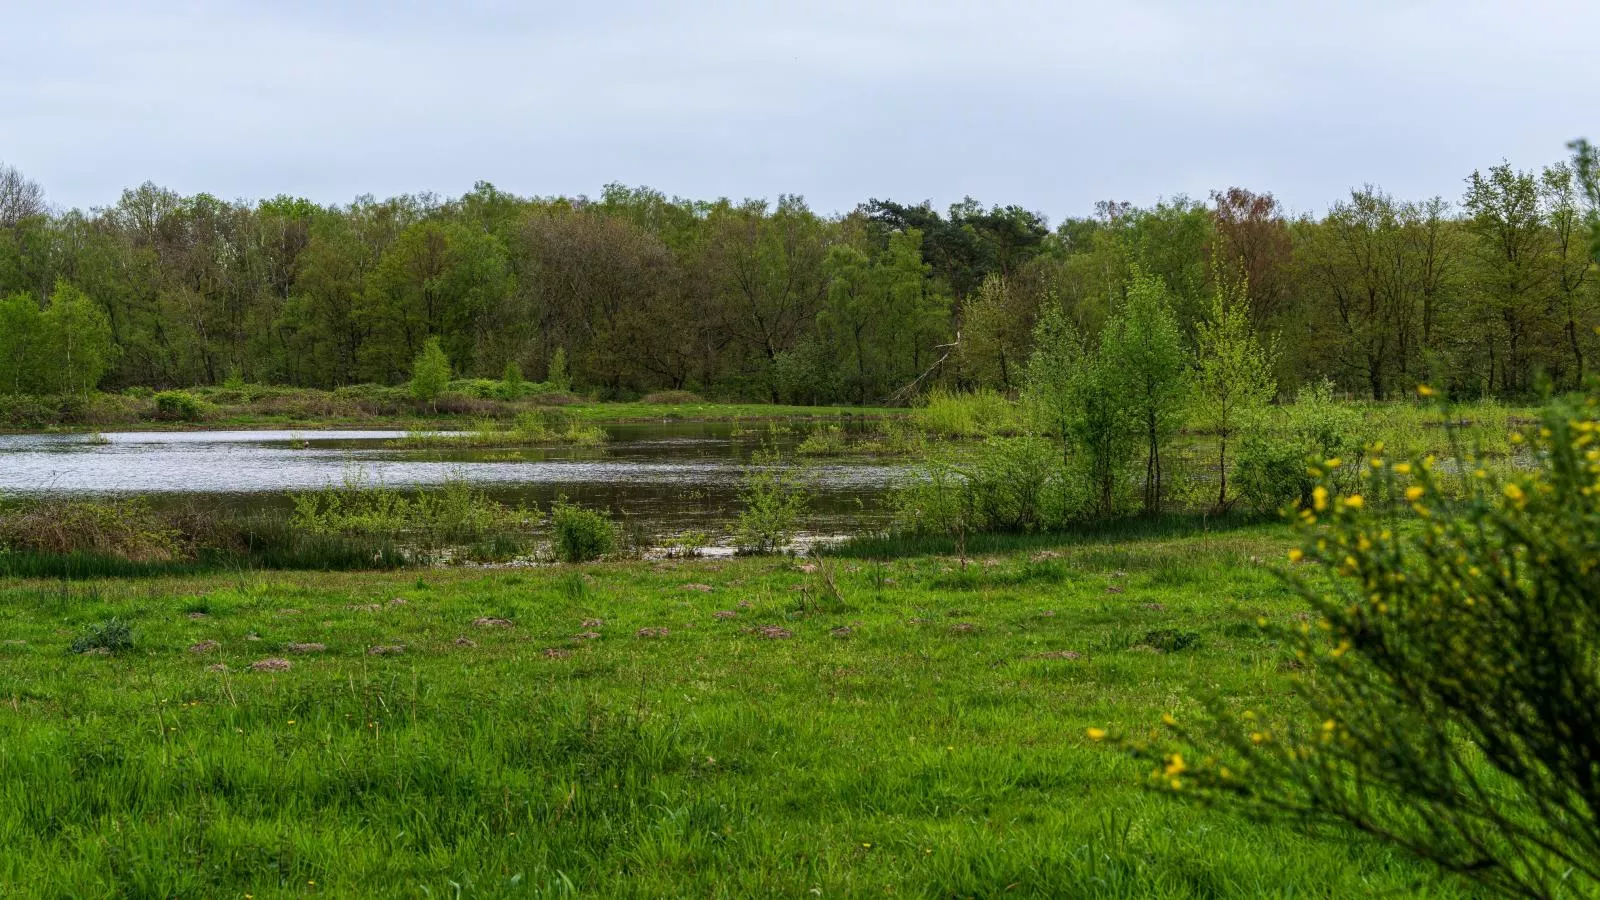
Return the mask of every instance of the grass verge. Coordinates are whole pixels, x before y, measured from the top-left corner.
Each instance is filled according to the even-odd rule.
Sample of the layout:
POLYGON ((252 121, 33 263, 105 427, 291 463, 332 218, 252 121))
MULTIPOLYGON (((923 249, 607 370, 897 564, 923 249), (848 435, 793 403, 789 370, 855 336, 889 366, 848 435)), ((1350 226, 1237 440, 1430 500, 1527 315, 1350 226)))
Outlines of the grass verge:
POLYGON ((1139 765, 1084 740, 1084 726, 1152 727, 1163 713, 1192 714, 1203 694, 1258 708, 1292 709, 1287 651, 1265 639, 1255 619, 1294 620, 1304 609, 1255 558, 1280 558, 1289 532, 1273 525, 1186 536, 1158 532, 980 555, 963 569, 953 558, 613 562, 513 572, 257 573, 75 583, 15 579, 0 586, 7 617, 0 672, 0 894, 187 896, 389 895, 476 896, 1046 896, 1135 897, 1457 895, 1459 887, 1373 843, 1270 826, 1143 792, 1139 765), (133 646, 111 655, 67 653, 74 639, 114 618, 131 627, 133 646))

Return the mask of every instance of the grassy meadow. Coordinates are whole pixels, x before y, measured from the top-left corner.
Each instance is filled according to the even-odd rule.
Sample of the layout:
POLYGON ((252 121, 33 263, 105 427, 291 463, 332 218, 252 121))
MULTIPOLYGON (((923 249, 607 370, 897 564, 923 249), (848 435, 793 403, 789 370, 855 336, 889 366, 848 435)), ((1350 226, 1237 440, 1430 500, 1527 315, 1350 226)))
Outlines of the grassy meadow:
POLYGON ((519 570, 454 568, 375 573, 250 573, 73 582, 10 579, 0 589, 7 616, 0 649, 0 896, 1082 896, 1086 897, 1455 896, 1462 888, 1394 851, 1357 838, 1268 826, 1145 791, 1142 766, 1085 739, 1088 725, 1135 729, 1196 711, 1202 697, 1292 713, 1289 653, 1264 638, 1256 623, 1305 615, 1272 572, 1291 536, 1278 525, 1181 534, 1151 528, 1086 538, 993 539, 964 566, 953 556, 864 544, 826 558, 606 562, 519 570), (92 625, 114 617, 132 626, 132 647, 114 652, 68 653, 92 625))

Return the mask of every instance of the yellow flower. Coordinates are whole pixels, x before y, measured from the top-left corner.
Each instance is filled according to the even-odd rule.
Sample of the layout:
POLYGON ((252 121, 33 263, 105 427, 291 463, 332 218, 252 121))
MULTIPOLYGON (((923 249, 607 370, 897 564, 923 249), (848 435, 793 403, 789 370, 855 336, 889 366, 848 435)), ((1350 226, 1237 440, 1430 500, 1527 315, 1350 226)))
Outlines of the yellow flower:
POLYGON ((1337 458, 1331 458, 1325 461, 1325 466, 1330 469, 1338 469, 1342 464, 1342 459, 1335 457, 1337 458))
POLYGON ((1181 754, 1175 753, 1168 757, 1168 761, 1165 768, 1165 774, 1170 777, 1178 775, 1187 770, 1187 766, 1181 754))
POLYGON ((286 721, 288 725, 292 725, 296 724, 296 720, 291 720, 286 721))
POLYGON ((1346 498, 1343 502, 1345 506, 1354 509, 1361 509, 1364 505, 1364 501, 1362 496, 1358 494, 1354 494, 1346 498))
POLYGON ((1318 485, 1313 489, 1313 507, 1315 511, 1321 512, 1327 508, 1328 492, 1324 486, 1318 485))
POLYGON ((1417 390, 1418 395, 1424 398, 1433 397, 1436 393, 1435 389, 1427 385, 1418 385, 1417 390))
POLYGON ((1162 722, 1169 727, 1174 727, 1178 724, 1175 718, 1171 713, 1164 713, 1162 716, 1162 722))
POLYGON ((1406 489, 1405 496, 1408 501, 1414 502, 1422 497, 1425 493, 1425 489, 1420 486, 1411 486, 1406 489))
POLYGON ((1507 498, 1520 505, 1525 499, 1525 495, 1520 486, 1514 483, 1509 483, 1504 486, 1503 491, 1507 498))
POLYGON ((1293 563, 1299 563, 1304 556, 1304 552, 1299 548, 1294 548, 1289 550, 1287 555, 1290 562, 1293 563))
POLYGON ((1093 741, 1102 741, 1107 735, 1106 729, 1095 727, 1090 727, 1086 729, 1086 736, 1093 741))
POLYGON ((1406 475, 1411 473, 1412 469, 1411 463, 1402 462, 1395 465, 1393 469, 1397 474, 1406 475))

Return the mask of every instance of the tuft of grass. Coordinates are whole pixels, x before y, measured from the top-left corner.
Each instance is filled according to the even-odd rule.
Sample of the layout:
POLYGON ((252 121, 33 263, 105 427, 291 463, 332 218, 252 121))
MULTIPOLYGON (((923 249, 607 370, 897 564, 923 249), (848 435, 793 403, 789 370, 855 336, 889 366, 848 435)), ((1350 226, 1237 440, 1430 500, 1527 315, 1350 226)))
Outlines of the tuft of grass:
POLYGON ((935 389, 929 393, 911 413, 911 422, 922 431, 947 438, 974 438, 1016 433, 1023 427, 1022 415, 1019 406, 993 390, 983 389, 970 392, 953 392, 942 389, 935 389))
POLYGON ((93 652, 117 653, 133 649, 134 643, 134 636, 130 625, 116 616, 103 621, 92 624, 73 640, 69 647, 69 651, 74 654, 83 654, 93 652))

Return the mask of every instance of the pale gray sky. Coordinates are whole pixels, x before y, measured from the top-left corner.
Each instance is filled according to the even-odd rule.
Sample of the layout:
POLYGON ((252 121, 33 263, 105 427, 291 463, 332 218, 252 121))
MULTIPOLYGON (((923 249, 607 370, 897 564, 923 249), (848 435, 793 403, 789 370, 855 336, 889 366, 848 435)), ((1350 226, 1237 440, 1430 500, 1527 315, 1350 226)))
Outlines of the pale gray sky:
POLYGON ((802 193, 821 212, 843 211, 872 196, 945 205, 969 194, 987 203, 1019 203, 1058 219, 1088 213, 1095 199, 1154 200, 1234 185, 1273 192, 1294 210, 1316 210, 1367 181, 1405 198, 1458 197, 1466 174, 1504 159, 1529 168, 1561 159, 1571 137, 1600 134, 1600 4, 1589 0, 1275 0, 788 0, 549 2, 140 2, 136 0, 0 0, 0 158, 41 183, 56 206, 103 206, 145 179, 177 190, 251 199, 288 192, 326 203, 424 190, 457 196, 481 178, 518 194, 595 194, 611 180, 701 199, 802 193))

